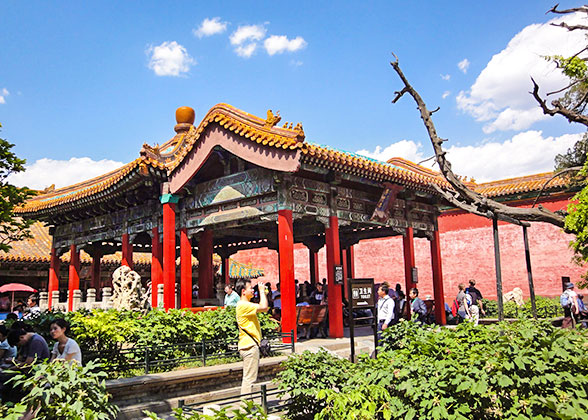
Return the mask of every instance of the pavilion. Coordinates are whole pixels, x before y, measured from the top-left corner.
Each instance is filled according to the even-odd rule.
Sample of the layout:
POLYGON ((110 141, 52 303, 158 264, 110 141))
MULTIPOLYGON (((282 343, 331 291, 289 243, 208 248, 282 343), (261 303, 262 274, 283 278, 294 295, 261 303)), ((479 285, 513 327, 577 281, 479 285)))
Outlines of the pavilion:
MULTIPOLYGON (((84 250, 94 259, 121 250, 123 264, 132 266, 134 248, 151 253, 151 277, 154 292, 159 284, 164 284, 164 305, 166 309, 175 306, 176 266, 176 249, 179 242, 181 307, 192 306, 192 255, 198 256, 199 297, 213 298, 213 252, 222 257, 223 273, 227 273, 229 257, 240 250, 267 247, 278 251, 282 306, 282 331, 296 330, 293 243, 302 243, 309 249, 312 271, 317 265, 317 251, 326 244, 328 275, 329 332, 332 337, 343 337, 342 303, 344 286, 335 283, 335 266, 343 265, 344 279, 353 277, 353 245, 361 240, 402 235, 406 289, 416 286, 413 237, 428 238, 430 245, 435 301, 444 302, 438 223, 439 206, 444 204, 432 184, 447 188, 448 184, 439 174, 411 163, 387 163, 307 142, 302 125, 287 123, 278 128, 281 117, 269 111, 265 120, 223 103, 210 109, 198 126, 194 125, 194 109, 183 107, 176 111, 175 136, 161 145, 143 146, 137 159, 116 170, 93 179, 35 197, 17 210, 18 215, 49 223, 52 237, 48 292, 58 289, 59 257, 69 251, 69 294, 79 287, 80 251, 84 250)), ((444 305, 436 305, 436 322, 445 323, 444 305)))

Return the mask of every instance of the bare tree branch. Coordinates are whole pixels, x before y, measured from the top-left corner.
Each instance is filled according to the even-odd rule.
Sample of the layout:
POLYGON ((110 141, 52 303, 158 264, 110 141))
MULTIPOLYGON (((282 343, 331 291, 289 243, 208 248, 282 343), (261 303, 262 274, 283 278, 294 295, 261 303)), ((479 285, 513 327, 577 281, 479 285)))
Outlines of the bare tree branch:
POLYGON ((581 6, 581 7, 562 10, 556 10, 559 5, 559 3, 558 3, 546 12, 546 14, 552 13, 559 14, 568 14, 576 12, 581 12, 588 13, 588 6, 581 6))
POLYGON ((532 205, 531 208, 534 208, 538 200, 549 183, 554 179, 560 176, 569 172, 573 172, 581 170, 583 168, 580 166, 575 166, 577 167, 572 167, 564 169, 555 174, 546 181, 539 192, 532 205))
POLYGON ((446 153, 442 148, 443 140, 438 137, 435 126, 431 118, 431 114, 423 100, 406 78, 399 65, 398 59, 394 54, 395 60, 390 63, 404 84, 401 95, 397 95, 394 102, 407 92, 416 103, 434 149, 437 162, 442 174, 454 190, 455 195, 450 191, 446 191, 435 185, 438 192, 452 204, 466 211, 488 218, 496 217, 501 220, 506 220, 512 223, 522 224, 526 221, 546 222, 560 227, 564 227, 564 217, 541 207, 532 209, 511 207, 490 199, 468 188, 452 171, 450 162, 446 159, 446 153))
POLYGON ((563 22, 558 24, 551 23, 551 26, 553 26, 565 28, 569 30, 569 31, 580 30, 588 30, 588 26, 582 25, 569 25, 563 22))
POLYGON ((539 94, 539 87, 533 78, 531 78, 534 86, 531 93, 542 109, 544 114, 548 115, 553 116, 558 114, 563 116, 571 122, 576 122, 588 126, 588 117, 580 113, 571 110, 562 105, 559 100, 555 100, 550 104, 554 107, 550 109, 545 100, 543 100, 539 94))

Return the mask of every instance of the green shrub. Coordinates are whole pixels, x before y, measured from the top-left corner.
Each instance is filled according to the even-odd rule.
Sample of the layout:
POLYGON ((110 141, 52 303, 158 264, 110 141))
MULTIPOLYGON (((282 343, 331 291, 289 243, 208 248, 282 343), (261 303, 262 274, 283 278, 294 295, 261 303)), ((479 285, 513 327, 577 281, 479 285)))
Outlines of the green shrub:
POLYGON ((278 375, 277 380, 281 389, 288 393, 291 403, 288 408, 288 417, 293 420, 311 418, 314 413, 318 413, 325 407, 325 403, 317 398, 319 391, 326 389, 337 391, 341 389, 355 369, 355 365, 347 360, 334 357, 324 350, 314 353, 306 351, 301 354, 293 355, 282 364, 283 369, 278 375))
MULTIPOLYGON (((536 305, 538 318, 550 318, 563 315, 563 310, 560 305, 559 298, 547 298, 549 297, 536 296, 536 305)), ((531 299, 526 299, 522 307, 519 307, 514 301, 505 302, 503 309, 505 318, 531 318, 532 314, 531 299)), ((484 299, 483 302, 483 306, 486 313, 486 317, 495 318, 498 316, 498 308, 497 301, 484 299)))
MULTIPOLYGON (((475 326, 470 323, 460 324, 456 329, 422 327, 415 323, 402 321, 384 331, 382 350, 374 360, 363 356, 354 368, 346 370, 342 383, 332 386, 322 377, 319 386, 302 382, 305 389, 320 402, 304 414, 306 418, 327 419, 548 419, 588 419, 588 336, 587 331, 556 329, 547 321, 522 320, 512 323, 502 323, 490 326, 475 326)), ((298 363, 295 370, 287 364, 282 376, 296 375, 300 378, 307 378, 316 368, 312 363, 306 370, 304 364, 298 363)), ((336 366, 341 362, 325 354, 322 363, 336 366)), ((333 373, 335 380, 341 380, 340 373, 333 373)))
MULTIPOLYGON (((213 415, 205 415, 197 413, 186 413, 181 408, 175 409, 173 415, 176 420, 267 420, 268 416, 263 411, 262 407, 250 401, 243 401, 240 407, 231 409, 224 407, 213 415)), ((145 414, 152 420, 164 420, 154 413, 145 410, 145 414)))
POLYGON ((16 386, 21 388, 27 394, 21 401, 20 406, 8 409, 7 415, 14 414, 14 411, 22 411, 22 406, 36 413, 34 418, 41 420, 52 420, 56 419, 69 420, 105 420, 114 418, 118 411, 117 407, 110 403, 104 380, 106 374, 102 372, 94 372, 98 367, 91 362, 83 367, 75 363, 45 362, 33 365, 29 374, 18 374, 10 381, 16 386))

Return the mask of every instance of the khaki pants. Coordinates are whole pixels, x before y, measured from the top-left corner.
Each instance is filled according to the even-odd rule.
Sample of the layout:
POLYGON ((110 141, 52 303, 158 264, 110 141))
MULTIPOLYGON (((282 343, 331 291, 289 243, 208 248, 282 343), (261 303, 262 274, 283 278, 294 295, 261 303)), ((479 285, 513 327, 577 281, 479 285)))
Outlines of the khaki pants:
POLYGON ((478 325, 479 321, 479 308, 477 305, 473 305, 469 308, 470 310, 471 318, 474 323, 474 325, 478 325))
POLYGON ((241 356, 243 360, 243 376, 241 390, 241 395, 251 393, 252 384, 257 380, 259 364, 260 354, 258 346, 254 345, 255 346, 245 349, 239 350, 241 356))

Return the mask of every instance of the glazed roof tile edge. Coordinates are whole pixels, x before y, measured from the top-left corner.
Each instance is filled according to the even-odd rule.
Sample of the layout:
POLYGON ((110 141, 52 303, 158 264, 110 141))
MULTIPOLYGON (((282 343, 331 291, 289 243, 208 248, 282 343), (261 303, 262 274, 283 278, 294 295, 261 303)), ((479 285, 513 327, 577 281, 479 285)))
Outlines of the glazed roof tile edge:
MULTIPOLYGON (((540 191, 543 186, 554 174, 553 171, 531 175, 509 178, 500 180, 477 184, 473 190, 488 197, 495 197, 527 192, 540 191)), ((560 189, 567 186, 568 178, 564 176, 555 178, 548 184, 547 190, 560 189)))
POLYGON ((147 157, 139 157, 133 161, 113 171, 85 181, 69 186, 57 189, 48 193, 36 196, 26 202, 24 206, 19 207, 15 209, 15 214, 22 214, 33 213, 45 209, 58 206, 66 203, 70 203, 85 197, 101 192, 119 182, 126 176, 135 170, 139 170, 145 164, 157 169, 163 170, 166 168, 161 163, 147 157))
POLYGON ((23 206, 14 211, 19 214, 29 214, 54 207, 96 194, 119 182, 127 175, 142 165, 147 165, 160 170, 167 170, 169 175, 176 169, 191 150, 208 125, 214 122, 226 129, 264 146, 293 150, 299 148, 308 159, 314 161, 320 157, 324 162, 312 162, 321 166, 333 166, 337 169, 348 168, 348 172, 360 171, 362 175, 382 181, 398 181, 408 186, 426 188, 431 183, 435 183, 446 189, 450 185, 442 178, 411 162, 406 167, 376 160, 355 153, 340 151, 331 147, 305 142, 305 134, 300 123, 294 129, 267 125, 265 120, 227 104, 220 103, 210 109, 197 127, 193 126, 186 132, 175 136, 156 149, 168 150, 172 146, 171 152, 160 155, 166 160, 162 161, 149 156, 141 156, 120 168, 100 176, 32 198, 23 206))

